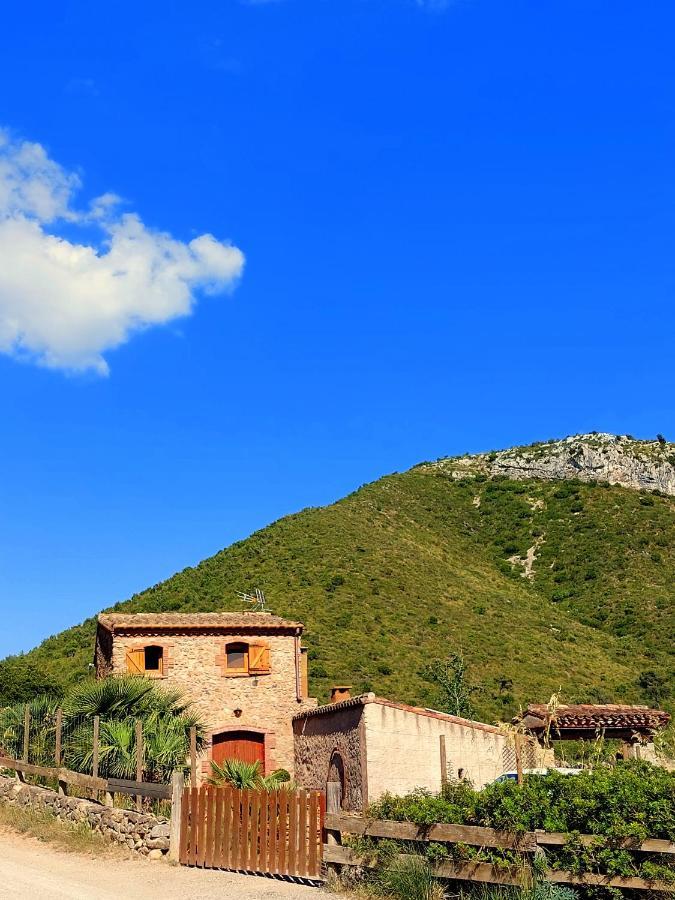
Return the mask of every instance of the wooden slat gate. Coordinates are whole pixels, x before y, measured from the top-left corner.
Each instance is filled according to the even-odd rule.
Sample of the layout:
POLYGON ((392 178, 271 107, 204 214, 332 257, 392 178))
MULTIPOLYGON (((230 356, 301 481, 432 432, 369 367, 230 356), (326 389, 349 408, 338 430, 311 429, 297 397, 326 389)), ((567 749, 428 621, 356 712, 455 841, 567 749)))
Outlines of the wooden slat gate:
POLYGON ((239 790, 229 787, 203 786, 199 788, 188 788, 184 791, 181 809, 180 858, 181 864, 209 868, 218 868, 312 878, 320 878, 323 855, 323 832, 325 812, 325 797, 319 791, 267 791, 239 790))

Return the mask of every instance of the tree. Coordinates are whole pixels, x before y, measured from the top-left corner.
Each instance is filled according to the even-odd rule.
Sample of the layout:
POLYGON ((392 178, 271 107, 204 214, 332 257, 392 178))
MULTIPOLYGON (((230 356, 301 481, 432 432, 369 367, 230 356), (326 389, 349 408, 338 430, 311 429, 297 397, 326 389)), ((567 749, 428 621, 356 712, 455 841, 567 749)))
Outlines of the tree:
POLYGON ((473 718, 475 714, 470 696, 478 690, 478 686, 470 684, 467 679, 467 668, 462 652, 451 652, 444 660, 436 659, 423 670, 423 676, 435 685, 438 699, 437 704, 440 710, 448 713, 466 718, 473 718))
POLYGON ((28 663, 22 656, 12 656, 0 662, 0 708, 17 703, 29 702, 37 695, 47 695, 59 698, 63 693, 63 688, 59 683, 49 676, 44 674, 34 663, 28 663))
POLYGON ((645 698, 651 702, 658 705, 669 698, 671 693, 669 688, 668 679, 662 675, 652 670, 641 672, 638 679, 638 683, 645 698))

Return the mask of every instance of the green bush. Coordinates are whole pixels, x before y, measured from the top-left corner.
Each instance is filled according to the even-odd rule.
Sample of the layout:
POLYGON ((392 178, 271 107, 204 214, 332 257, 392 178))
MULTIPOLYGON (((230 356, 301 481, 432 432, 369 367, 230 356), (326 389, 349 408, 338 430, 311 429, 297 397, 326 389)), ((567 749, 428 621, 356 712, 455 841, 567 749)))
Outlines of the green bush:
MULTIPOLYGON (((495 783, 478 792, 465 782, 448 785, 439 796, 419 789, 403 797, 385 795, 368 810, 374 818, 410 821, 423 826, 439 822, 485 826, 518 833, 539 829, 572 834, 573 838, 566 846, 547 853, 549 867, 577 872, 598 871, 613 875, 635 875, 675 882, 675 863, 667 857, 636 855, 617 846, 624 838, 640 841, 649 837, 675 841, 675 773, 642 761, 630 761, 611 767, 601 767, 572 777, 553 772, 545 776, 527 776, 522 788, 512 781, 495 783), (574 840, 574 834, 596 834, 607 839, 607 847, 586 847, 574 840)), ((478 850, 463 847, 464 857, 497 861, 505 858, 503 852, 478 850)))

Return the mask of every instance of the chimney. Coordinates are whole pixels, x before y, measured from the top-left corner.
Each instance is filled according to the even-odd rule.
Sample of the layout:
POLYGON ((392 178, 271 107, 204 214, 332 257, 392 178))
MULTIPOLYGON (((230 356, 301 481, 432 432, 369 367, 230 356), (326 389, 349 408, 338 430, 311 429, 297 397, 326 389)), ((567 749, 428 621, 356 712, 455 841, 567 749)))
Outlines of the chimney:
POLYGON ((351 699, 351 686, 335 686, 331 688, 331 703, 335 703, 351 699))

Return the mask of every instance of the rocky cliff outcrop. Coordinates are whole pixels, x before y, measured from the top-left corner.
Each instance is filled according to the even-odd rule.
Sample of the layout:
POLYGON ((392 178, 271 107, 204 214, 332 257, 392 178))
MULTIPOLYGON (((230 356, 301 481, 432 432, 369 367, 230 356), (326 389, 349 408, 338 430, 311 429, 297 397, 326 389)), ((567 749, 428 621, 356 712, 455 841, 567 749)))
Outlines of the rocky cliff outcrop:
POLYGON ((628 436, 595 433, 573 436, 559 440, 484 454, 442 460, 426 466, 436 467, 457 477, 464 477, 480 473, 518 480, 526 479, 600 481, 640 490, 657 491, 675 497, 675 445, 662 440, 640 441, 628 436))

